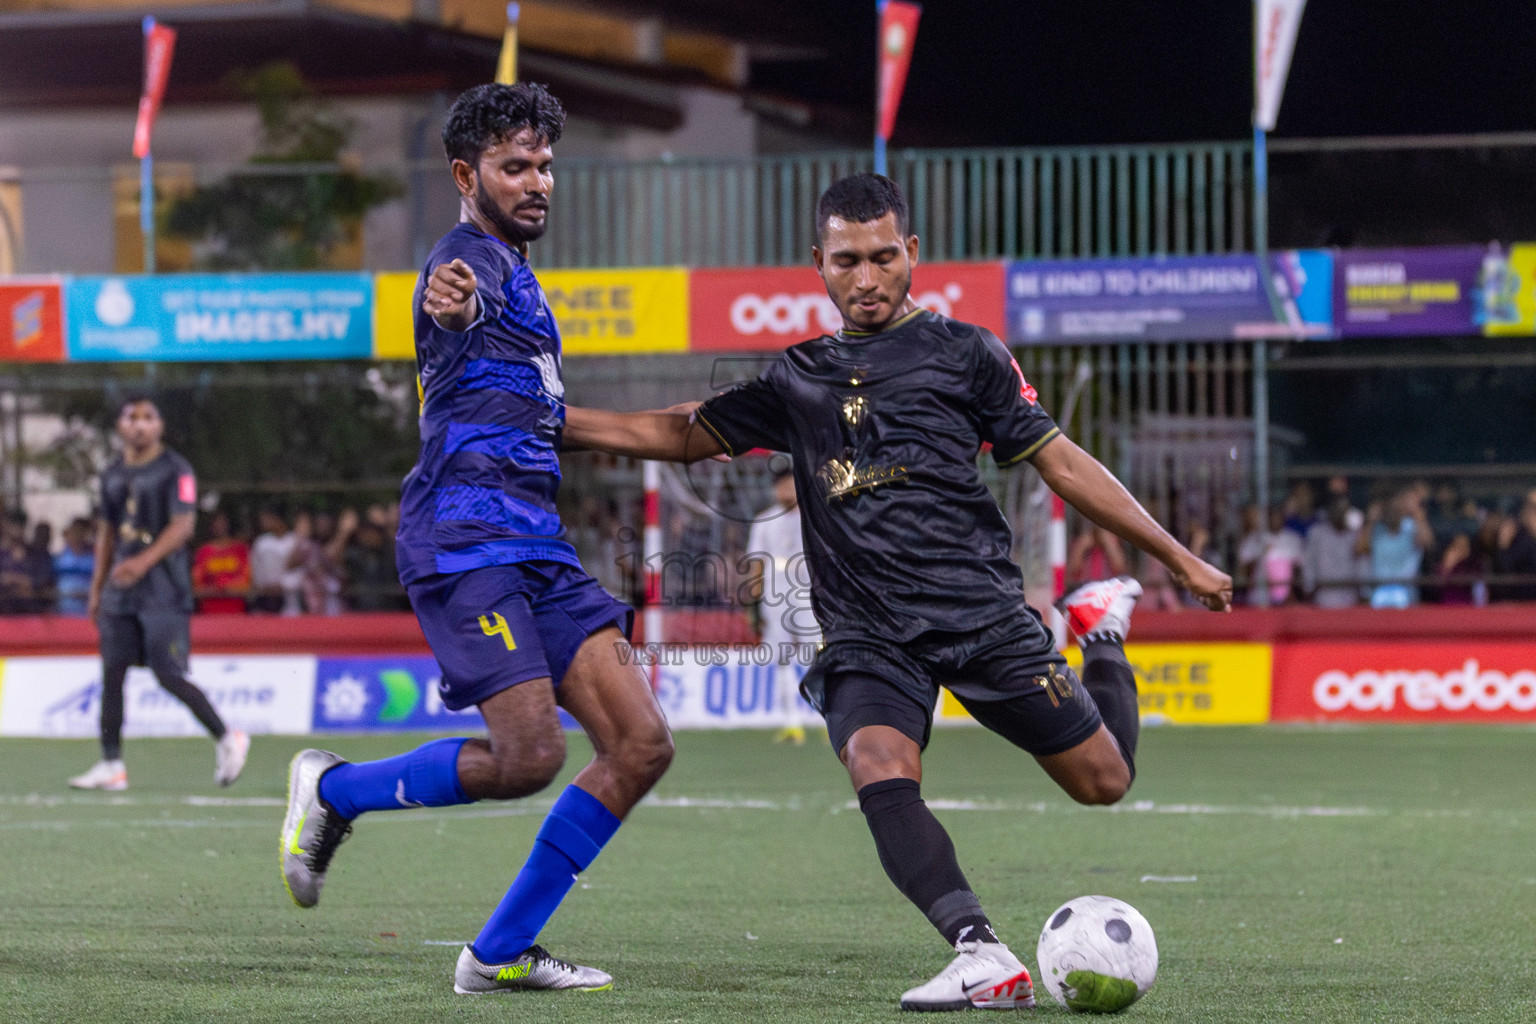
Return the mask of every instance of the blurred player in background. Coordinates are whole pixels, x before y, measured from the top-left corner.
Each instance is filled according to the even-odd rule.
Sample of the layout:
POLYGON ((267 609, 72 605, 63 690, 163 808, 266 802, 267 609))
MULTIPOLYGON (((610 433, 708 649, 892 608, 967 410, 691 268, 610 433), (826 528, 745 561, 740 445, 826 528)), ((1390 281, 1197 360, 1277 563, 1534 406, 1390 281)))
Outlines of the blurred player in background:
POLYGON ((299 752, 290 766, 288 813, 281 836, 285 883, 299 906, 315 906, 333 854, 362 812, 524 797, 546 788, 563 765, 567 746, 556 708, 566 709, 584 729, 596 755, 554 802, 521 871, 478 935, 460 954, 453 981, 459 994, 519 989, 603 989, 612 986, 609 974, 553 957, 534 941, 571 887, 670 764, 673 748, 663 715, 626 642, 633 614, 583 572, 555 509, 564 406, 559 333, 548 303, 527 262, 527 245, 544 233, 553 178, 551 149, 562 133, 565 111, 537 84, 475 86, 456 99, 442 133, 461 204, 461 222, 434 246, 415 292, 415 335, 421 393, 421 455, 404 482, 396 553, 401 580, 442 671, 441 698, 450 710, 478 706, 487 727, 487 739, 439 739, 390 760, 353 764, 319 749, 299 752))
POLYGON ((102 661, 102 690, 100 716, 101 760, 85 773, 68 780, 72 788, 120 791, 129 787, 122 753, 125 677, 133 665, 149 666, 160 685, 185 704, 216 741, 215 782, 224 787, 235 781, 244 766, 250 742, 244 731, 228 729, 201 689, 187 679, 193 597, 187 547, 194 533, 197 495, 194 471, 184 457, 163 445, 164 424, 155 402, 134 396, 122 404, 116 427, 124 449, 102 474, 94 570, 86 610, 98 623, 102 661))
POLYGON ((773 471, 774 503, 757 515, 749 533, 746 559, 754 566, 747 586, 758 594, 757 615, 760 626, 760 643, 769 646, 775 668, 776 691, 784 724, 775 739, 801 746, 805 740, 805 727, 794 667, 809 662, 801 653, 815 651, 822 639, 811 607, 808 569, 805 564, 801 522, 792 467, 787 462, 773 471))
POLYGON ((1028 1007, 1034 1004, 1029 972, 996 934, 958 864, 953 842, 920 797, 923 752, 941 684, 980 722, 1030 753, 1069 795, 1083 804, 1114 804, 1131 786, 1139 724, 1136 682, 1122 647, 1140 585, 1124 577, 1088 584, 1066 597, 1066 611, 1085 653, 1081 682, 1063 660, 1037 614, 1025 604, 1020 567, 1010 559, 1012 533, 975 466, 983 442, 1001 466, 1030 460, 1048 485, 1090 519, 1167 564, 1175 580, 1215 610, 1229 606, 1232 582, 1171 537, 1100 463, 1060 434, 1004 345, 987 330, 937 315, 915 304, 909 294, 919 240, 908 232, 907 207, 894 181, 862 173, 834 183, 818 202, 815 264, 843 318, 841 331, 791 347, 757 379, 710 399, 690 417, 675 411, 623 414, 568 408, 567 442, 634 457, 688 461, 760 447, 793 454, 813 584, 812 601, 827 642, 802 686, 825 717, 832 745, 847 768, 886 873, 959 954, 936 978, 903 994, 900 1006, 913 1010, 1028 1007))

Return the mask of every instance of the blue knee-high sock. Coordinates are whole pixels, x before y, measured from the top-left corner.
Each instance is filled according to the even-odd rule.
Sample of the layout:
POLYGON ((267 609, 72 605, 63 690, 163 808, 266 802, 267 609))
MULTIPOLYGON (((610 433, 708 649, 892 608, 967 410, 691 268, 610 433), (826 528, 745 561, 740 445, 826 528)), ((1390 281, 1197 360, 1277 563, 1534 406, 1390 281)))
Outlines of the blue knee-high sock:
POLYGON ((343 817, 351 819, 366 811, 391 810, 420 806, 449 806, 471 802, 459 783, 457 768, 458 754, 466 738, 452 738, 432 741, 402 755, 378 761, 340 764, 324 773, 319 784, 320 796, 343 817))
POLYGON ((494 964, 510 961, 529 948, 574 883, 577 874, 588 867, 622 823, 598 799, 572 784, 563 791, 539 829, 530 857, 470 948, 482 963, 494 964))

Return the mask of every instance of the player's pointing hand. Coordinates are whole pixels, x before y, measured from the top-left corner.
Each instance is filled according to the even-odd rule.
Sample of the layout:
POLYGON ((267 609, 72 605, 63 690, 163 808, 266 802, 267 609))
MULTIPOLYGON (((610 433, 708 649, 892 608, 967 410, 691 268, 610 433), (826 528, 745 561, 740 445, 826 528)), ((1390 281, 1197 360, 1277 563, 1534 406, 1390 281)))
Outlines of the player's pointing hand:
POLYGON ((457 332, 465 330, 474 322, 479 312, 476 292, 477 280, 473 269, 461 259, 455 259, 449 263, 437 265, 428 278, 423 298, 423 309, 444 329, 457 332))

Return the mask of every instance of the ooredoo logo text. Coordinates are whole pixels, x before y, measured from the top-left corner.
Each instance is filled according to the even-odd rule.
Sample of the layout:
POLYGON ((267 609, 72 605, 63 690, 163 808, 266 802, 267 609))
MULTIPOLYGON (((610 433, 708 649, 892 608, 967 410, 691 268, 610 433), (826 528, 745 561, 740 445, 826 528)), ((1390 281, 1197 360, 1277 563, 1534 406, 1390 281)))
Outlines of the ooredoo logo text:
MULTIPOLYGON (((775 335, 801 335, 813 330, 831 333, 841 328, 842 320, 835 304, 824 292, 809 292, 799 293, 777 292, 765 296, 756 292, 747 292, 738 296, 729 307, 730 324, 742 335, 757 335, 765 332, 775 335)), ((958 283, 948 282, 941 289, 912 294, 912 298, 917 304, 943 316, 953 317, 955 305, 963 299, 963 289, 958 283)))
POLYGON ((1518 670, 1510 673, 1481 668, 1477 659, 1467 659, 1461 667, 1441 674, 1431 670, 1399 670, 1346 672, 1329 671, 1317 676, 1312 688, 1312 698, 1317 707, 1326 712, 1357 711, 1391 711, 1399 707, 1421 712, 1477 710, 1487 712, 1510 711, 1525 712, 1536 710, 1536 671, 1518 670))

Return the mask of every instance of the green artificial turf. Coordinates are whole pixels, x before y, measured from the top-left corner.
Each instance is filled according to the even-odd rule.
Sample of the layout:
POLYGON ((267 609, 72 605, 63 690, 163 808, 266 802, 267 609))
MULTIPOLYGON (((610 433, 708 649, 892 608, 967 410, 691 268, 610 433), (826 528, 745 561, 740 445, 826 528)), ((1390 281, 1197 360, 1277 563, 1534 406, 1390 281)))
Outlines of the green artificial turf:
MULTIPOLYGON (((70 793, 62 781, 94 760, 92 743, 0 740, 0 1022, 519 1021, 685 1022, 897 1020, 899 995, 948 961, 942 942, 885 879, 843 773, 824 744, 776 747, 763 732, 680 733, 674 768, 579 883, 540 940, 557 953, 613 972, 612 992, 465 997, 451 993, 452 965, 521 864, 553 791, 525 803, 368 815, 337 856, 319 908, 303 911, 289 903, 278 873, 278 835, 287 759, 305 740, 258 736, 245 776, 227 791, 212 787, 212 745, 200 740, 129 741, 130 792, 118 795, 70 793)), ((1140 1021, 1528 1021, 1536 1017, 1536 738, 1528 729, 1470 727, 1327 730, 1266 728, 1154 729, 1144 732, 1132 797, 1115 809, 1073 806, 1026 756, 981 730, 939 730, 927 756, 924 794, 953 835, 963 865, 1004 939, 1033 967, 1036 934, 1048 914, 1070 897, 1099 892, 1131 901, 1156 929, 1162 958, 1157 987, 1124 1015, 1140 1021)), ((329 737, 322 744, 356 760, 402 752, 422 737, 329 737)), ((585 761, 585 742, 573 736, 566 779, 585 761)), ((1042 1017, 1066 1019, 1041 989, 1042 1017)))

